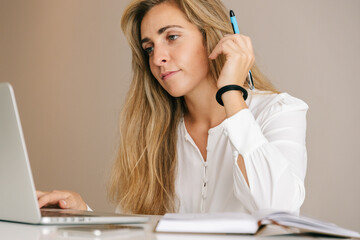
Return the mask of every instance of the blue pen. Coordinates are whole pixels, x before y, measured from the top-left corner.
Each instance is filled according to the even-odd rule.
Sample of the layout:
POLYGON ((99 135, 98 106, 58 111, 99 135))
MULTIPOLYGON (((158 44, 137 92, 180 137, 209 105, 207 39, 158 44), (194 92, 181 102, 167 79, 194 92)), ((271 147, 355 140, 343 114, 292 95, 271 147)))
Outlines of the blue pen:
MULTIPOLYGON (((234 12, 231 9, 230 11, 230 20, 233 28, 233 32, 236 34, 240 34, 239 28, 238 26, 234 12)), ((250 88, 252 91, 254 88, 253 79, 252 74, 250 69, 249 71, 247 80, 248 80, 249 89, 250 88)))

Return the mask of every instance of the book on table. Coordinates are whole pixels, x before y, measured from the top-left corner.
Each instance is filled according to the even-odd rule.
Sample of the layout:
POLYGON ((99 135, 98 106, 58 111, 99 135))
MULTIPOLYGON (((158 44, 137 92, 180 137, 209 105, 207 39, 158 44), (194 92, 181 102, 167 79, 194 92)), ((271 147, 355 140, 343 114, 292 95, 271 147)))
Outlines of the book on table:
POLYGON ((280 226, 296 228, 303 232, 308 232, 341 237, 345 237, 360 238, 360 233, 340 227, 334 224, 325 222, 310 218, 286 212, 273 212, 269 214, 264 212, 259 212, 255 214, 251 215, 243 213, 228 212, 230 213, 216 213, 194 214, 178 214, 174 213, 166 214, 159 221, 155 229, 156 232, 179 233, 206 233, 229 234, 254 234, 263 226, 271 224, 282 225, 280 226))

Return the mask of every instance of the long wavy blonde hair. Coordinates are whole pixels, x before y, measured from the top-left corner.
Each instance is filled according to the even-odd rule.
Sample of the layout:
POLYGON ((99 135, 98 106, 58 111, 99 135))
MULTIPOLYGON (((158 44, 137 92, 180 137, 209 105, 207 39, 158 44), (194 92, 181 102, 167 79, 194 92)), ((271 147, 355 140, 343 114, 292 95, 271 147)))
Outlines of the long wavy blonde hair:
MULTIPOLYGON (((160 85, 151 73, 147 56, 142 49, 140 42, 140 28, 143 17, 151 8, 164 2, 174 3, 184 14, 190 22, 196 25, 203 35, 207 49, 208 55, 224 35, 233 33, 227 10, 220 0, 133 0, 124 11, 121 21, 121 27, 130 45, 132 52, 132 65, 133 75, 131 85, 120 118, 120 144, 117 158, 112 169, 109 187, 109 196, 123 212, 142 214, 161 214, 177 211, 175 191, 175 180, 177 161, 176 145, 177 141, 177 126, 186 108, 183 98, 176 98, 169 95, 160 85)), ((271 84, 260 72, 255 64, 251 69, 254 77, 254 84, 257 89, 277 92, 271 84)), ((225 60, 224 56, 219 56, 216 60, 210 62, 210 69, 213 79, 217 80, 225 60)))

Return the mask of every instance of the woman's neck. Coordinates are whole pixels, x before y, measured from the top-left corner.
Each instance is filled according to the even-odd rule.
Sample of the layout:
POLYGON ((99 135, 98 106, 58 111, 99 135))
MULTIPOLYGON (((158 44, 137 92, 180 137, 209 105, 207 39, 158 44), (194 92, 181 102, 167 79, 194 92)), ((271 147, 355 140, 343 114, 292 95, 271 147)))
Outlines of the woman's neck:
POLYGON ((226 113, 224 108, 216 102, 215 96, 217 91, 217 86, 212 82, 209 84, 210 81, 203 81, 199 86, 190 93, 185 96, 184 97, 187 107, 187 112, 184 117, 186 122, 195 125, 199 124, 208 129, 212 128, 220 124, 226 117, 226 113))

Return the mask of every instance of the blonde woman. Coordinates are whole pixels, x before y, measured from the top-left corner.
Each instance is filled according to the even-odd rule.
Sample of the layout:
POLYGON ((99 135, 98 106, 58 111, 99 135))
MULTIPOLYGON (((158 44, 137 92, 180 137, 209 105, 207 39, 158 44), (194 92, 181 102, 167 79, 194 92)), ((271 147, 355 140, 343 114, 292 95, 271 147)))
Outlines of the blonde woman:
MULTIPOLYGON (((305 198, 304 181, 306 170, 306 114, 308 107, 304 102, 285 93, 278 93, 258 70, 254 63, 253 49, 250 37, 232 33, 228 11, 219 0, 134 0, 129 4, 122 17, 121 27, 129 42, 132 52, 133 79, 120 119, 120 142, 119 153, 112 170, 109 191, 110 198, 116 202, 118 212, 145 214, 163 214, 169 212, 245 212, 250 213, 263 209, 272 209, 298 212, 305 198), (243 91, 233 90, 223 91, 219 102, 215 99, 218 90, 230 85, 235 85, 247 90, 248 96, 246 100, 243 91), (255 90, 247 89, 246 78, 250 69, 253 73, 255 90)), ((87 209, 86 204, 78 194, 66 191, 49 192, 38 192, 40 207, 49 204, 57 204, 63 208, 87 209)))

